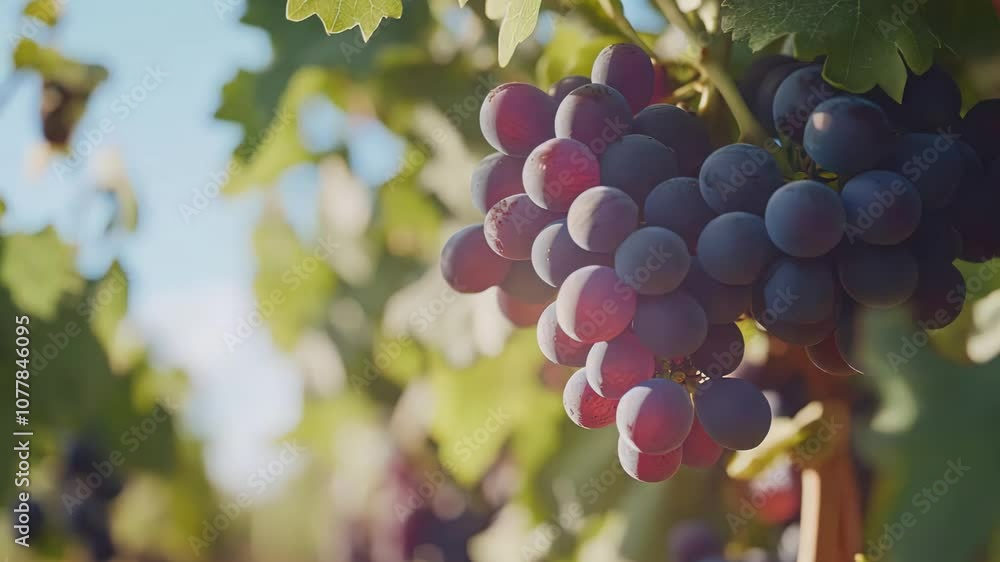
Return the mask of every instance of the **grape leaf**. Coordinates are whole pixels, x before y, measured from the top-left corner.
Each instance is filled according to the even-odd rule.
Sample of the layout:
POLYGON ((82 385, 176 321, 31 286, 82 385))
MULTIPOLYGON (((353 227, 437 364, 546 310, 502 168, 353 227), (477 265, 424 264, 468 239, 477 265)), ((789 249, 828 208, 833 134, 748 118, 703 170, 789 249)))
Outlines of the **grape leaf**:
POLYGON ((499 32, 499 45, 498 56, 500 65, 504 67, 509 63, 516 47, 530 36, 536 27, 541 0, 511 0, 507 6, 499 32))
POLYGON ((886 548, 882 534, 893 533, 892 559, 919 562, 942 560, 971 560, 989 538, 1000 517, 995 507, 1000 498, 1000 490, 995 477, 1000 470, 1000 449, 982 444, 982 430, 1000 425, 1000 413, 995 404, 1000 388, 1000 359, 981 365, 959 365, 938 354, 921 332, 915 332, 902 314, 878 313, 867 319, 863 351, 870 367, 865 378, 880 390, 882 407, 872 422, 873 432, 862 443, 883 472, 884 489, 869 528, 873 533, 865 548, 886 548))
POLYGON ((723 29, 732 33, 735 40, 747 39, 751 48, 757 51, 782 36, 793 34, 796 55, 807 60, 825 54, 824 78, 846 91, 858 93, 865 92, 878 85, 897 101, 901 99, 907 76, 906 65, 919 74, 925 71, 932 65, 934 49, 940 46, 940 41, 927 24, 919 11, 906 13, 901 4, 886 0, 859 0, 855 2, 816 0, 726 0, 724 4, 723 29))
POLYGON ((286 18, 297 23, 314 15, 321 19, 328 34, 340 33, 356 26, 360 27, 363 39, 367 41, 378 27, 382 19, 389 18, 399 19, 402 14, 402 0, 370 0, 366 3, 356 1, 349 4, 344 0, 288 0, 286 8, 286 18))
POLYGON ((15 305, 30 314, 49 319, 54 316, 64 295, 69 294, 79 295, 84 287, 84 282, 77 272, 75 264, 76 249, 62 242, 55 230, 50 227, 37 234, 15 234, 7 238, 0 264, 0 283, 8 287, 15 305))

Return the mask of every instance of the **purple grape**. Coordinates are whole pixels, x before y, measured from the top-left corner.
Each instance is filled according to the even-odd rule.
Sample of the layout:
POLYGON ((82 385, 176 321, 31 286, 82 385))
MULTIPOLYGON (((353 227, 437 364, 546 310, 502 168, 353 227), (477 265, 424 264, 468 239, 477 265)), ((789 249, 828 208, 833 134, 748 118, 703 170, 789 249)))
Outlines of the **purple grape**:
POLYGON ((810 117, 804 133, 803 144, 806 151, 813 160, 825 169, 844 176, 850 176, 873 168, 886 154, 891 144, 891 130, 885 114, 879 106, 861 97, 846 95, 826 100, 817 106, 810 117))
POLYGON ((992 162, 1000 157, 1000 145, 997 141, 1000 136, 1000 99, 981 100, 967 112, 958 127, 964 141, 968 143, 976 150, 983 162, 992 162))
POLYGON ((963 309, 968 292, 965 280, 960 271, 952 265, 921 266, 919 270, 919 278, 916 290, 910 299, 909 304, 919 325, 925 329, 940 329, 953 323, 963 309))
POLYGON ((551 86, 548 92, 553 99, 557 106, 563 101, 568 94, 577 88, 592 83, 588 77, 576 75, 571 75, 561 79, 551 86))
POLYGON ((599 156, 611 144, 630 132, 633 119, 631 111, 626 100, 616 89, 600 84, 587 84, 574 90, 561 101, 555 115, 555 134, 561 138, 572 138, 583 143, 595 154, 599 156))
POLYGON ((717 378, 730 374, 739 366, 743 359, 745 350, 744 338, 738 326, 734 323, 713 325, 709 327, 705 342, 694 352, 689 357, 693 366, 708 377, 717 378))
POLYGON ((707 126, 698 116, 673 105, 667 104, 654 104, 644 109, 635 116, 632 129, 634 133, 651 137, 674 151, 680 175, 695 177, 699 174, 703 163, 712 151, 712 145, 707 126))
POLYGON ((953 227, 947 216, 939 214, 926 214, 922 217, 919 225, 914 233, 905 243, 911 254, 919 263, 936 264, 951 264, 958 256, 962 249, 962 238, 958 231, 953 227))
POLYGON ((720 214, 740 211, 763 216, 769 198, 783 183, 783 177, 775 159, 764 149, 748 144, 731 144, 714 151, 703 163, 699 177, 700 194, 711 209, 720 214))
POLYGON ((701 384, 694 396, 695 409, 699 420, 708 434, 723 447, 735 450, 749 450, 760 444, 768 433, 771 422, 771 411, 767 400, 758 388, 745 380, 733 378, 719 378, 709 380, 701 384))
POLYGON ((584 367, 593 344, 586 344, 573 339, 562 330, 558 324, 556 309, 556 303, 548 305, 539 318, 537 325, 537 339, 539 347, 542 353, 548 360, 561 365, 573 367, 584 367))
POLYGON ((697 247, 697 259, 706 273, 719 282, 731 285, 748 285, 754 282, 778 253, 767 233, 764 220, 759 216, 744 212, 733 212, 720 215, 707 224, 699 237, 697 247))
POLYGON ((525 191, 536 205, 549 210, 560 212, 566 212, 575 198, 585 190, 601 183, 600 165, 596 157, 585 145, 576 140, 565 138, 555 138, 544 142, 534 149, 528 157, 523 170, 523 183, 525 191))
POLYGON ((508 274, 512 263, 502 258, 492 251, 487 243, 482 225, 468 225, 452 235, 443 247, 440 265, 443 278, 455 290, 462 293, 475 293, 500 284, 508 274))
POLYGON ((647 225, 663 227, 676 233, 685 241, 690 252, 695 252, 698 238, 707 223, 718 215, 705 203, 701 195, 697 179, 688 177, 676 177, 661 183, 652 190, 645 200, 643 215, 647 225))
POLYGON ((636 313, 636 296, 633 289, 619 279, 612 268, 601 266, 587 266, 572 273, 565 281, 559 291, 556 301, 556 309, 559 326, 572 338, 585 343, 592 343, 611 340, 627 328, 636 313))
POLYGON ((637 385, 628 391, 618 403, 616 423, 620 435, 633 448, 644 453, 660 454, 679 448, 689 433, 693 422, 694 414, 690 396, 686 388, 675 382, 663 379, 651 379, 637 385))
POLYGON ((723 447, 714 441, 707 433, 695 415, 690 433, 682 445, 682 461, 684 465, 699 468, 708 468, 716 464, 723 452, 723 447))
POLYGON ((909 181, 897 174, 887 171, 878 170, 860 173, 845 184, 840 195, 846 214, 846 237, 849 243, 859 239, 872 244, 887 245, 899 244, 911 236, 917 229, 921 219, 922 203, 920 195, 909 181))
POLYGON ((821 256, 831 251, 840 241, 844 234, 845 220, 845 211, 842 203, 836 192, 821 183, 809 180, 802 180, 789 183, 775 191, 766 206, 765 217, 766 230, 774 245, 787 254, 801 258, 812 258, 821 256))
POLYGON ((598 55, 593 64, 591 78, 592 82, 609 86, 619 91, 626 100, 633 114, 637 113, 645 107, 652 96, 655 76, 652 60, 641 48, 633 44, 624 43, 607 46, 598 55))
POLYGON ((678 235, 664 228, 653 226, 647 226, 632 233, 621 243, 615 252, 614 263, 618 276, 642 295, 655 295, 668 293, 679 287, 687 274, 691 260, 684 242, 678 235))
POLYGON ((652 297, 642 297, 633 322, 633 330, 646 347, 653 351, 658 357, 671 358, 686 356, 694 352, 704 343, 708 330, 708 322, 704 311, 695 299, 681 289, 665 295, 652 297))
POLYGON ((774 126, 774 103, 778 90, 787 77, 797 70, 805 67, 809 64, 793 60, 786 64, 779 64, 770 69, 762 78, 752 97, 751 109, 760 122, 772 136, 777 136, 778 132, 774 126))
POLYGON ((651 351, 644 347, 637 337, 631 331, 626 330, 610 341, 595 343, 589 352, 586 364, 587 377, 590 385, 601 396, 612 399, 619 399, 630 389, 652 377, 655 369, 655 359, 651 351))
POLYGON ((600 396, 589 386, 584 369, 579 369, 568 381, 563 392, 563 404, 568 417, 577 425, 586 429, 595 429, 607 426, 615 421, 618 401, 606 399, 600 396))
POLYGON ((772 265, 762 279, 761 293, 767 310, 780 322, 795 324, 807 324, 821 322, 834 316, 838 290, 833 265, 829 260, 820 258, 806 259, 783 256, 772 265))
POLYGON ((702 307, 710 324, 723 324, 735 321, 742 314, 750 309, 751 297, 751 285, 729 285, 721 283, 707 274, 702 267, 697 259, 693 259, 686 278, 680 287, 692 296, 702 307))
POLYGON ((896 114, 898 118, 908 130, 929 132, 950 126, 959 121, 959 113, 962 103, 961 93, 957 84, 943 68, 935 64, 923 74, 918 75, 911 73, 907 79, 902 101, 896 114))
POLYGON ((646 198, 655 186, 678 175, 675 156, 672 150, 650 137, 644 135, 630 134, 622 137, 619 141, 609 145, 600 158, 601 184, 620 189, 630 195, 639 207, 643 206, 646 198))
POLYGON ((480 126, 484 137, 493 148, 507 155, 523 157, 528 155, 533 149, 544 141, 555 136, 553 122, 556 112, 556 104, 546 93, 529 84, 516 82, 503 84, 492 90, 485 99, 480 111, 480 126))
POLYGON ((825 338, 818 343, 811 345, 805 347, 806 355, 815 366, 826 373, 841 376, 851 376, 859 373, 855 370, 846 362, 837 345, 835 336, 832 335, 825 338))
POLYGON ((580 247, 588 251, 602 253, 612 253, 625 238, 634 231, 638 224, 638 207, 629 195, 618 189, 599 185, 586 191, 576 198, 570 208, 567 219, 569 233, 574 242, 580 247))
POLYGON ((526 194, 518 194, 503 199, 491 208, 485 217, 484 228, 486 240, 490 248, 499 255, 510 260, 522 261, 531 259, 531 247, 536 236, 550 223, 561 218, 560 214, 541 208, 534 204, 526 194))
POLYGON ((860 243, 843 247, 837 254, 837 269, 840 282, 847 294, 854 300, 866 306, 874 308, 889 308, 897 306, 909 299, 916 289, 918 282, 918 265, 905 246, 876 246, 860 243))
POLYGON ((617 450, 619 462, 626 473, 635 480, 648 483, 654 483, 664 481, 675 475, 681 465, 682 457, 682 451, 680 447, 667 452, 658 454, 644 453, 637 450, 630 445, 625 438, 620 436, 617 450))
POLYGON ((547 283, 538 276, 530 262, 521 261, 512 263, 510 270, 504 280, 499 285, 507 294, 527 303, 548 303, 555 297, 556 289, 547 283))
POLYGON ((473 172, 471 182, 471 192, 473 205, 481 212, 485 214, 497 203, 504 198, 524 192, 524 187, 522 181, 522 172, 525 160, 521 158, 509 156, 501 153, 494 153, 482 159, 473 172))
POLYGON ((508 293, 501 288, 497 291, 497 300, 499 309, 505 318, 517 327, 527 327, 535 325, 548 304, 547 302, 537 303, 525 301, 508 293))
POLYGON ((566 220, 559 220, 548 225, 540 232, 533 243, 531 261, 535 271, 540 278, 553 287, 559 287, 571 273, 587 265, 597 265, 612 266, 614 260, 612 254, 589 252, 579 247, 570 236, 566 220))
POLYGON ((702 521, 688 520, 675 525, 670 529, 667 541, 671 562, 701 562, 713 556, 722 557, 724 545, 717 533, 702 521))

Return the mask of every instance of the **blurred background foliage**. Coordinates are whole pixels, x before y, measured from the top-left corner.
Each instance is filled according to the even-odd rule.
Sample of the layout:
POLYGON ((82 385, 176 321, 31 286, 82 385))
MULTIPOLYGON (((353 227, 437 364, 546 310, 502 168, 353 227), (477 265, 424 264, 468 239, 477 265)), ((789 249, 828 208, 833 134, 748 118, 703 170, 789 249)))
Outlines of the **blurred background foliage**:
MULTIPOLYGON (((67 451, 83 440, 102 452, 97 460, 124 456, 113 477, 126 483, 108 511, 112 535, 121 560, 636 560, 665 560, 665 532, 678 520, 699 516, 726 528, 726 513, 738 509, 738 495, 723 466, 704 472, 687 470, 662 485, 636 484, 616 468, 614 432, 578 430, 562 413, 559 389, 570 373, 543 362, 532 330, 516 330, 499 315, 493 294, 457 295, 439 278, 436 261, 441 244, 458 227, 481 219, 467 198, 469 174, 488 149, 478 131, 478 108, 489 89, 505 81, 532 81, 544 88, 566 74, 586 74, 600 48, 627 39, 613 16, 623 6, 590 0, 496 1, 413 0, 373 3, 354 30, 330 23, 330 2, 300 2, 296 11, 275 0, 183 2, 146 13, 124 2, 34 0, 1 6, 9 55, 0 89, 4 212, 0 254, 0 315, 10 328, 0 343, 9 373, 16 358, 13 317, 30 316, 31 364, 32 495, 45 508, 45 527, 30 551, 7 547, 20 560, 86 560, 89 550, 71 530, 78 483, 66 473, 67 451), (102 41, 126 26, 136 28, 113 43, 135 45, 135 52, 101 50, 102 41), (168 60, 163 92, 145 77, 168 60), (205 89, 198 102, 171 104, 194 87, 205 89), (225 285, 206 272, 231 260, 225 285), (210 63, 210 78, 184 72, 210 63), (129 67, 127 80, 116 82, 115 67, 129 67), (220 46, 241 33, 234 49, 220 46), (180 113, 196 112, 196 127, 180 113)), ((893 318, 872 318, 868 353, 880 368, 858 381, 815 382, 801 353, 752 338, 754 368, 773 371, 780 384, 808 381, 808 397, 848 396, 855 401, 854 452, 876 469, 865 526, 872 538, 913 506, 911 498, 939 478, 949 462, 960 458, 973 468, 890 552, 894 560, 999 560, 1000 449, 991 434, 999 427, 1000 263, 962 264, 967 279, 979 279, 961 318, 899 368, 884 361, 908 334, 893 318)), ((934 33, 932 53, 960 79, 965 104, 1000 95, 1000 28, 987 2, 927 0, 918 14, 934 33)), ((676 88, 691 80, 695 49, 644 0, 629 0, 623 14, 661 56, 676 88)), ((735 26, 760 26, 753 46, 822 56, 836 32, 808 44, 772 21, 743 21, 735 26)), ((738 548, 776 544, 775 525, 754 518, 728 536, 738 548)), ((684 2, 689 17, 718 32, 718 3, 684 2)), ((737 132, 723 105, 710 116, 716 139, 732 140, 737 132)), ((726 46, 728 71, 737 76, 752 54, 741 41, 726 46)), ((4 455, 2 498, 13 501, 14 458, 4 455)), ((0 418, 13 419, 13 399, 3 399, 0 418)), ((886 80, 892 69, 874 68, 872 80, 886 80)), ((741 0, 740 10, 767 4, 741 0)))

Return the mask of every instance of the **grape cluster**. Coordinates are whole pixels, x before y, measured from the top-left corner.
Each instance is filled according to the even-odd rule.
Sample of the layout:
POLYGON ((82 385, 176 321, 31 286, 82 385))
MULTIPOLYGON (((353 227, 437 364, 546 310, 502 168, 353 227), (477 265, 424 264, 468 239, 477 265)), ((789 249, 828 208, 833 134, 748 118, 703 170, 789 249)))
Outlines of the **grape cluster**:
POLYGON ((677 562, 792 562, 796 560, 799 547, 799 534, 797 525, 790 525, 783 530, 775 552, 769 552, 761 548, 745 548, 738 557, 731 556, 720 536, 711 526, 701 520, 687 520, 679 523, 672 527, 668 535, 667 544, 670 560, 677 562))
MULTIPOLYGON (((551 362, 581 368, 567 382, 563 395, 566 412, 578 426, 593 429, 616 423, 620 436, 618 454, 625 471, 641 481, 661 481, 673 475, 681 464, 709 467, 725 450, 757 447, 769 430, 772 415, 763 394, 748 381, 727 377, 742 361, 745 341, 736 321, 747 316, 776 338, 804 347, 820 369, 845 375, 862 371, 852 355, 854 319, 860 309, 909 306, 920 321, 939 328, 955 319, 965 295, 961 274, 950 264, 956 257, 984 259, 1000 253, 999 232, 969 218, 984 206, 996 211, 998 162, 991 176, 983 164, 989 142, 967 144, 945 132, 924 132, 952 114, 938 109, 934 115, 908 106, 938 99, 914 78, 901 105, 886 99, 846 95, 823 81, 820 66, 766 56, 749 69, 741 88, 758 114, 765 113, 777 139, 769 150, 741 142, 713 150, 706 125, 696 116, 653 95, 656 72, 650 58, 635 45, 616 44, 601 51, 589 77, 569 76, 546 93, 527 83, 505 83, 488 94, 479 116, 483 136, 498 152, 483 159, 472 177, 473 202, 486 216, 484 224, 464 227, 445 244, 441 264, 445 280, 459 292, 478 292, 496 286, 500 309, 517 326, 537 325, 538 345, 551 362), (788 181, 773 152, 800 154, 804 170, 788 181), (897 131, 888 113, 904 115, 911 132, 897 131)), ((996 127, 998 112, 985 105, 982 127, 996 127)))

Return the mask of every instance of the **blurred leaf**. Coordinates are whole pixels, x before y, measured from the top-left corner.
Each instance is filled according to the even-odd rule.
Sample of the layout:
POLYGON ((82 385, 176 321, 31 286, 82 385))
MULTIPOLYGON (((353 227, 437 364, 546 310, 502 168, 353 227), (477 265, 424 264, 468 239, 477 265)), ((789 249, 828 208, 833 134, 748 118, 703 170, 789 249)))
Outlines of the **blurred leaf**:
POLYGON ((18 43, 14 53, 14 64, 17 69, 33 70, 39 72, 45 79, 55 81, 81 95, 85 95, 91 92, 108 77, 108 71, 102 66, 81 63, 67 58, 54 49, 40 45, 30 39, 23 39, 18 43))
POLYGON ((860 0, 856 3, 837 2, 831 3, 824 0, 724 0, 725 9, 722 24, 724 30, 732 33, 734 40, 747 39, 754 50, 761 49, 780 37, 793 33, 797 57, 808 60, 826 54, 823 76, 831 83, 850 92, 863 93, 878 85, 897 101, 901 99, 907 76, 907 65, 919 74, 929 68, 940 42, 928 26, 920 12, 905 14, 899 4, 875 0, 860 0))
POLYGON ((371 0, 366 4, 355 2, 350 4, 343 0, 288 0, 286 10, 287 18, 297 23, 314 15, 321 19, 328 34, 340 33, 356 26, 360 28, 365 42, 369 39, 383 18, 400 18, 402 14, 402 0, 371 0))
POLYGON ((0 264, 0 282, 7 287, 16 306, 28 313, 47 319, 53 319, 62 298, 65 294, 79 294, 84 286, 84 282, 77 272, 75 263, 76 251, 74 247, 64 244, 51 226, 36 234, 15 234, 6 238, 0 264))
POLYGON ((867 377, 881 393, 882 405, 872 424, 873 434, 867 444, 874 460, 883 471, 884 501, 868 525, 873 536, 888 532, 883 524, 903 529, 905 536, 893 542, 892 559, 909 562, 928 562, 942 560, 970 560, 987 542, 1000 514, 995 507, 1000 499, 1000 485, 995 477, 1000 470, 1000 447, 984 446, 982 430, 1000 425, 1000 411, 995 407, 996 396, 1000 395, 1000 359, 985 365, 958 365, 936 354, 932 348, 919 344, 922 340, 901 313, 880 313, 870 315, 865 324, 864 353, 872 369, 867 377))
POLYGON ((992 55, 1000 52, 1000 44, 995 40, 1000 34, 1000 18, 997 11, 989 2, 978 0, 955 0, 947 2, 928 2, 922 5, 926 12, 926 18, 936 34, 940 37, 944 47, 955 52, 958 56, 963 57, 992 55))
POLYGON ((336 279, 328 264, 326 256, 336 251, 337 242, 328 238, 317 242, 311 247, 305 246, 281 214, 272 208, 267 208, 254 233, 254 247, 258 262, 258 269, 254 284, 257 301, 253 316, 259 315, 268 323, 273 339, 278 346, 286 350, 291 350, 305 331, 322 323, 327 314, 327 306, 332 297, 336 283, 336 279))
MULTIPOLYGON (((431 260, 437 257, 440 252, 440 229, 443 217, 442 213, 430 195, 416 187, 412 180, 408 181, 401 177, 394 180, 379 190, 378 198, 380 214, 378 224, 384 229, 387 249, 392 253, 399 256, 415 256, 431 260)), ((420 150, 415 147, 408 147, 413 151, 420 150)), ((404 156, 404 161, 413 161, 409 158, 404 156)))
POLYGON ((62 10, 64 2, 63 0, 30 0, 23 10, 24 15, 32 17, 50 27, 56 24, 62 14, 62 10))
POLYGON ((500 67, 505 67, 510 61, 517 46, 531 35, 536 27, 541 0, 509 0, 499 31, 499 44, 498 55, 500 67))
POLYGON ((142 356, 143 349, 135 334, 123 324, 128 304, 128 285, 126 276, 117 260, 106 275, 97 285, 93 294, 80 308, 90 320, 92 329, 106 352, 113 370, 120 373, 133 367, 142 356))

